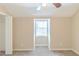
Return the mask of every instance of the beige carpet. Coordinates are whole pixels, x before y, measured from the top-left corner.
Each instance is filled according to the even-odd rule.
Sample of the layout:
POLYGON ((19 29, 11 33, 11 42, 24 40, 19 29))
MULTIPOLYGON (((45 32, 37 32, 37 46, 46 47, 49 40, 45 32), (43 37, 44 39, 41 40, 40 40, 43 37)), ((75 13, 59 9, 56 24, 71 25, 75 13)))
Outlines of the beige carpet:
MULTIPOLYGON (((36 47, 36 49, 32 51, 15 51, 12 53, 14 54, 9 56, 79 56, 77 54, 70 50, 56 51, 58 50, 54 51, 49 51, 47 47, 36 47)), ((0 56, 5 56, 4 52, 0 52, 0 56)))

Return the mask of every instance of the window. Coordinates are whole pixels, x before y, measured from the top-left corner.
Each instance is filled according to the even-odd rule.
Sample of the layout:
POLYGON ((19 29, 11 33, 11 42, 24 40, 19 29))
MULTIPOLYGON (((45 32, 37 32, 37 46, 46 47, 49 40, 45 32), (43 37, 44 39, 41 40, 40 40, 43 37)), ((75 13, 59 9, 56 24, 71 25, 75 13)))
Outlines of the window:
POLYGON ((47 36, 47 33, 48 29, 47 31, 48 25, 48 21, 46 20, 37 20, 35 21, 36 31, 36 36, 47 36))

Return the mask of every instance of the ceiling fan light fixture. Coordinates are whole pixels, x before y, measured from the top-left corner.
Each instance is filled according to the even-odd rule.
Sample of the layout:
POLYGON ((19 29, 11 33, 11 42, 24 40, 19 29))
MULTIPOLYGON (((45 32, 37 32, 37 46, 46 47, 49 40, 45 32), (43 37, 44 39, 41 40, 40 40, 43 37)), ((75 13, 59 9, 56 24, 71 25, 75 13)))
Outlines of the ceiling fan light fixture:
POLYGON ((61 3, 53 3, 53 5, 57 8, 61 7, 61 3))

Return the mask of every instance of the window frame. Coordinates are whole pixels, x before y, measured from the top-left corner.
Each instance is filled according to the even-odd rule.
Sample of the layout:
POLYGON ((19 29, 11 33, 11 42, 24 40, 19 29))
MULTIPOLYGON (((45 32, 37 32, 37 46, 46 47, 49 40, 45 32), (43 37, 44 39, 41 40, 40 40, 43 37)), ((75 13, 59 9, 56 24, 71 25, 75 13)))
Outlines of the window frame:
POLYGON ((35 32, 36 36, 47 36, 48 34, 48 20, 40 19, 42 20, 38 19, 36 20, 35 21, 35 32), (40 21, 46 21, 47 23, 47 30, 46 35, 37 35, 36 30, 36 22, 38 21, 42 22, 40 21))

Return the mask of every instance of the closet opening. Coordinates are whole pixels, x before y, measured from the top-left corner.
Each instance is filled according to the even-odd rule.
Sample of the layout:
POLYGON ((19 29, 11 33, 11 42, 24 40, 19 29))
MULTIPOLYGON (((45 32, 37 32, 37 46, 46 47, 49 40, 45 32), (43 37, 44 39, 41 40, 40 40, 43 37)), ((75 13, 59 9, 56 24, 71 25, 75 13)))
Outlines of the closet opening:
POLYGON ((0 12, 0 51, 4 51, 6 55, 7 54, 12 54, 12 49, 13 51, 12 44, 12 16, 10 16, 4 13, 0 12))

